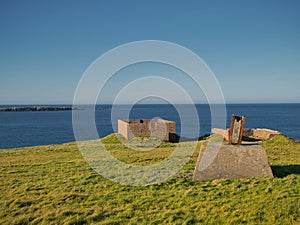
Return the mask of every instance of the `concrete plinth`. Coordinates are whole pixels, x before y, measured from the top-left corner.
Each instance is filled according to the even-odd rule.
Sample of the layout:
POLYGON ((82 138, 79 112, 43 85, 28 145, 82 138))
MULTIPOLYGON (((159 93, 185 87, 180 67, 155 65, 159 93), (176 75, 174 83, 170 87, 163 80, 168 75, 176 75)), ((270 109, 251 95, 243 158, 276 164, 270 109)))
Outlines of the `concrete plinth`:
POLYGON ((202 145, 198 158, 194 173, 193 180, 208 180, 226 178, 256 178, 267 177, 272 178, 273 176, 272 171, 269 165, 267 155, 265 150, 262 146, 258 145, 228 145, 224 144, 220 145, 210 143, 206 145, 202 145))

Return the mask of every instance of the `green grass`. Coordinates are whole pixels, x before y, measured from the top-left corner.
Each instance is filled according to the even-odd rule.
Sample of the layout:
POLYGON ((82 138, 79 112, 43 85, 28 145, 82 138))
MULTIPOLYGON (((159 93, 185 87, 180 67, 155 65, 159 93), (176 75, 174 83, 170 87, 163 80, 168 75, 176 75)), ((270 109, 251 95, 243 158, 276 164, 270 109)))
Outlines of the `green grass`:
MULTIPOLYGON (((225 179, 209 181, 192 181, 191 176, 193 172, 199 148, 194 153, 189 163, 177 174, 165 182, 147 186, 135 187, 120 185, 104 178, 92 170, 83 159, 75 143, 4 150, 0 150, 0 224, 195 224, 199 223, 206 224, 300 224, 300 143, 282 136, 275 136, 271 140, 261 143, 266 149, 273 170, 276 177, 272 179, 225 179)), ((127 163, 138 165, 144 165, 161 161, 175 150, 176 144, 164 142, 152 151, 135 151, 123 146, 114 134, 103 139, 103 142, 112 155, 127 163)))

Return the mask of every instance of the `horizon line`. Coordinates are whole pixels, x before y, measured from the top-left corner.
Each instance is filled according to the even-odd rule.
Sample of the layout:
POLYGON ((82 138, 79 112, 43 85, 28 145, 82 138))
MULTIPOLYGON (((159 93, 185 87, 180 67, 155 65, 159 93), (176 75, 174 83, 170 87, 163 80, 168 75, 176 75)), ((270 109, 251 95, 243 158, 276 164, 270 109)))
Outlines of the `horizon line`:
MULTIPOLYGON (((26 106, 33 106, 52 105, 74 105, 74 104, 70 103, 26 103, 6 104, 1 104, 0 102, 0 106, 19 106, 17 105, 26 106)), ((230 104, 300 104, 300 100, 299 102, 225 102, 225 105, 230 104)), ((137 103, 133 105, 193 105, 193 104, 187 103, 182 103, 180 102, 172 104, 173 103, 157 102, 148 102, 144 103, 137 103)), ((76 104, 77 105, 85 105, 89 106, 94 105, 114 105, 112 104, 114 103, 101 103, 93 104, 87 103, 84 103, 80 104, 76 104)), ((224 104, 222 103, 217 103, 199 102, 195 102, 194 104, 197 104, 210 105, 210 104, 215 105, 224 104)), ((115 105, 132 105, 131 103, 120 103, 118 104, 114 104, 115 105)))

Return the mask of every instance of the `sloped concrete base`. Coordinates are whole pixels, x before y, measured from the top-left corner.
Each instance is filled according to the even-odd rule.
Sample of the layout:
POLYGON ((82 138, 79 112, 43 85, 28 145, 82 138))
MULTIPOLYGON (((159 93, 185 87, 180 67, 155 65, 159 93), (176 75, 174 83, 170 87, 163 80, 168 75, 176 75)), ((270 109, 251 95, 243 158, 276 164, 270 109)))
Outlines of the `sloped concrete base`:
POLYGON ((272 171, 269 165, 267 155, 265 150, 262 146, 258 145, 224 145, 226 144, 219 145, 210 143, 206 145, 202 145, 198 158, 194 173, 193 180, 208 180, 226 178, 256 178, 267 177, 272 178, 273 176, 272 171))

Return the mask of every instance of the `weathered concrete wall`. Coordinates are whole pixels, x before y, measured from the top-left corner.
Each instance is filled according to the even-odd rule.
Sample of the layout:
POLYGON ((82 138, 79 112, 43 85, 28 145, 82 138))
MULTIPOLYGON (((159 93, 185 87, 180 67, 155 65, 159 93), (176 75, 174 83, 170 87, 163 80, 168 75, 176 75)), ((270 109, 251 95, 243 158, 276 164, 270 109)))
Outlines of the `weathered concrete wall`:
POLYGON ((155 137, 163 140, 170 141, 175 141, 176 139, 176 122, 160 119, 141 119, 139 120, 118 120, 118 133, 122 135, 126 138, 128 139, 136 137, 155 137))
POLYGON ((224 130, 226 129, 216 128, 212 128, 211 134, 212 132, 212 134, 216 134, 220 135, 227 140, 228 140, 229 136, 229 129, 224 130))
MULTIPOLYGON (((259 128, 253 129, 249 129, 245 128, 243 132, 243 137, 245 137, 251 139, 263 140, 267 140, 276 135, 280 134, 280 132, 268 129, 259 128)), ((229 133, 229 129, 213 128, 211 132, 213 134, 218 134, 222 136, 227 140, 228 140, 229 133)))
POLYGON ((126 121, 122 120, 118 120, 118 133, 122 135, 127 138, 128 138, 128 125, 126 121))
POLYGON ((193 180, 208 180, 226 178, 248 178, 273 177, 272 171, 269 165, 267 155, 265 150, 262 146, 258 145, 224 145, 220 146, 212 144, 207 146, 202 145, 198 158, 194 173, 193 180))
POLYGON ((280 134, 280 132, 268 129, 262 129, 258 128, 256 129, 252 129, 252 137, 256 139, 267 140, 276 135, 280 134))

